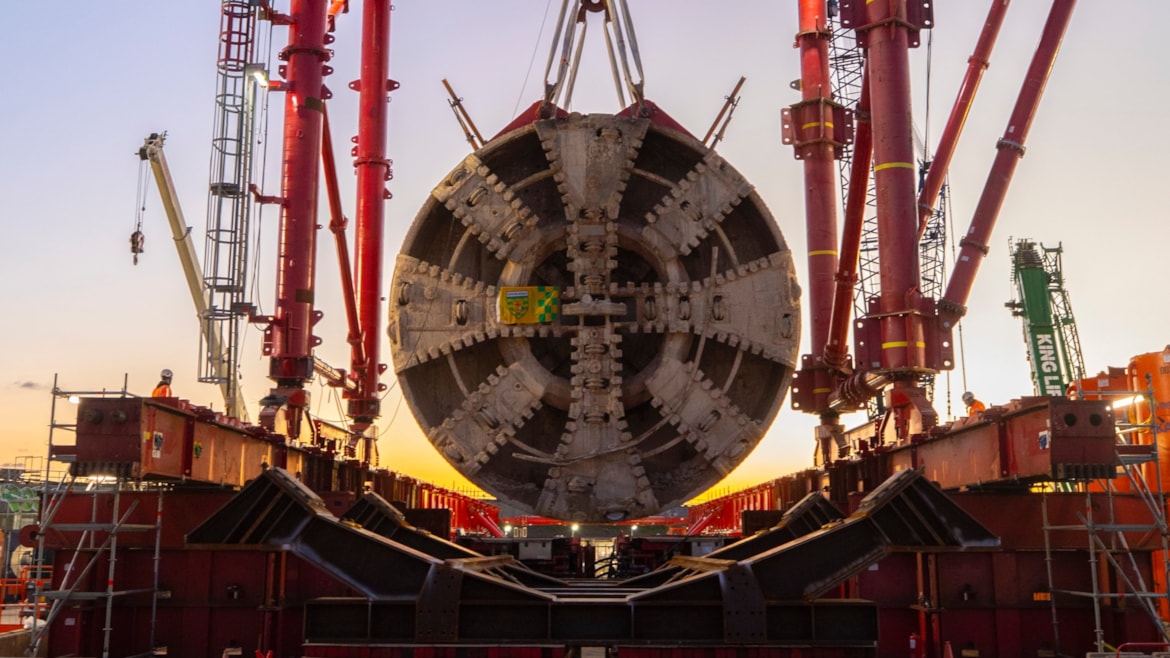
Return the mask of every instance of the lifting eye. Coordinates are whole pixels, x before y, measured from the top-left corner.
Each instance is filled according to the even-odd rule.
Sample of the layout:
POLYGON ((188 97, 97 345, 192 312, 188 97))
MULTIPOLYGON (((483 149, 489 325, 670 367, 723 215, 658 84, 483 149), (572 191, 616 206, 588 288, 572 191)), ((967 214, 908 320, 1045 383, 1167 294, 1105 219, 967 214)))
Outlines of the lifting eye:
POLYGON ((410 300, 410 282, 403 282, 399 284, 398 297, 397 296, 399 306, 404 306, 408 304, 410 300))
POLYGON ((467 300, 456 300, 455 305, 454 315, 457 325, 464 325, 467 323, 468 319, 467 300))

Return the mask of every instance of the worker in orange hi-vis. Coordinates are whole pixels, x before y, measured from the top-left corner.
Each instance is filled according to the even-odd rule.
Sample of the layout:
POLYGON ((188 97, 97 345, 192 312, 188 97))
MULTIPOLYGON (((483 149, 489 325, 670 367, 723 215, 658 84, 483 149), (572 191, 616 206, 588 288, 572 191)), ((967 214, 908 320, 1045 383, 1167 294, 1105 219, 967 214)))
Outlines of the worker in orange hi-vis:
POLYGON ((174 375, 170 369, 162 369, 160 376, 160 380, 152 392, 151 397, 157 398, 166 397, 173 397, 172 390, 170 384, 174 375))
POLYGON ((962 399, 966 406, 968 417, 978 412, 982 412, 986 410, 986 405, 977 399, 971 391, 963 392, 962 399))

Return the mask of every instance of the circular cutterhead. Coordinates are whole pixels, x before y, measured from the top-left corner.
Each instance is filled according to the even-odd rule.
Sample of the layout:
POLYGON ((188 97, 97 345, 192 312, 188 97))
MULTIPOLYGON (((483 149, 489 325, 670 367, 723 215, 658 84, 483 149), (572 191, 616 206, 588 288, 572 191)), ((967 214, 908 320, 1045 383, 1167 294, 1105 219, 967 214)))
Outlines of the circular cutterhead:
POLYGON ((719 481, 749 454, 777 413, 794 371, 799 337, 799 294, 790 253, 768 210, 742 175, 693 137, 652 119, 576 114, 526 125, 498 137, 467 158, 438 185, 417 216, 397 261, 391 293, 389 333, 395 369, 407 402, 435 447, 458 471, 520 512, 589 523, 650 516, 683 502, 719 481))

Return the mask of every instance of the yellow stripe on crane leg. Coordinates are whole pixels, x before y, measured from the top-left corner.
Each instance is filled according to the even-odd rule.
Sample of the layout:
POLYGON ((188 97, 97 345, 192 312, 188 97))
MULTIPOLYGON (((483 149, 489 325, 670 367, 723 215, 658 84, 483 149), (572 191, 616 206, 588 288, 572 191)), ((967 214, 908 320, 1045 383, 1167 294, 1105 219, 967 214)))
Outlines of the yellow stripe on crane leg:
MULTIPOLYGON (((888 342, 882 343, 882 349, 902 348, 910 346, 908 341, 892 341, 888 342)), ((913 346, 924 348, 926 344, 922 341, 916 341, 913 346)))
POLYGON ((819 121, 815 122, 804 123, 801 127, 802 130, 818 126, 823 125, 828 128, 834 128, 834 124, 831 122, 822 122, 819 121))
POLYGON ((838 255, 836 250, 816 250, 808 252, 808 256, 832 255, 834 256, 838 255))
POLYGON ((874 166, 874 172, 885 170, 884 169, 896 168, 916 169, 916 165, 914 163, 904 162, 889 162, 881 164, 874 166))

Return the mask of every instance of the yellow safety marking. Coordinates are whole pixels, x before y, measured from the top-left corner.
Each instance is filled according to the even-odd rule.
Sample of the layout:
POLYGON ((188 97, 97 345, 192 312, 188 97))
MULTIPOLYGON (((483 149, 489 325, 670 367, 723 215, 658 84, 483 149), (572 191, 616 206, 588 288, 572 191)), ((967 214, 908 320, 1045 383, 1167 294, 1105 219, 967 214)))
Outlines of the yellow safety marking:
MULTIPOLYGON (((882 343, 882 349, 887 349, 903 347, 908 347, 909 344, 908 341, 894 341, 882 343)), ((916 347, 925 347, 925 343, 921 341, 916 341, 915 344, 916 347)))
POLYGON ((875 172, 890 168, 900 168, 915 169, 916 165, 914 163, 904 162, 890 162, 877 165, 873 168, 875 172))
MULTIPOLYGON (((822 122, 812 122, 802 125, 801 130, 806 129, 822 125, 822 122)), ((823 126, 824 125, 829 128, 833 128, 834 124, 831 122, 823 122, 823 126)))
POLYGON ((817 388, 813 390, 814 395, 815 394, 828 393, 833 389, 829 388, 817 388))
POLYGON ((808 256, 829 255, 833 255, 833 256, 837 255, 837 250, 815 250, 808 252, 808 256))

